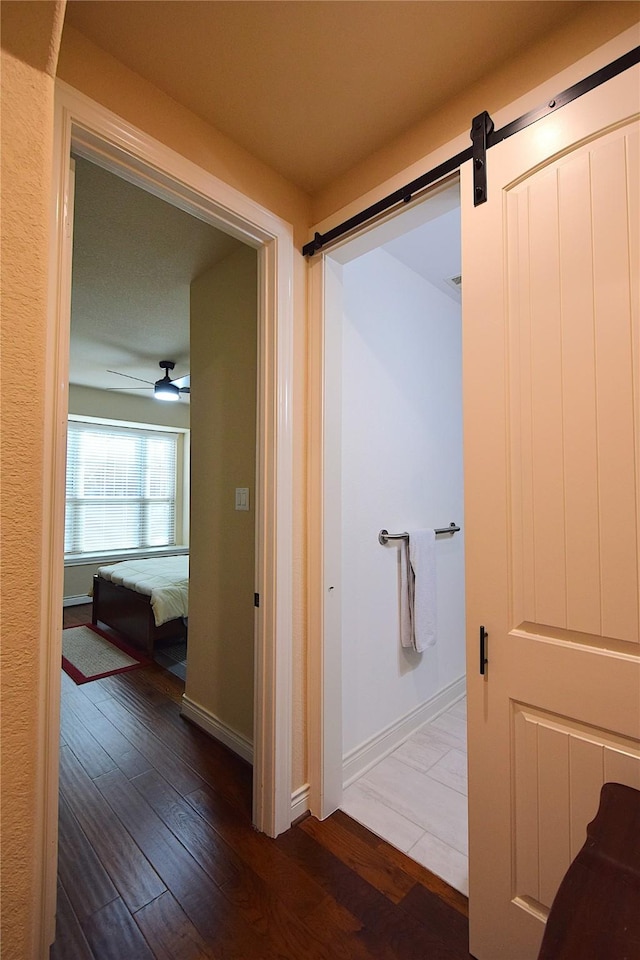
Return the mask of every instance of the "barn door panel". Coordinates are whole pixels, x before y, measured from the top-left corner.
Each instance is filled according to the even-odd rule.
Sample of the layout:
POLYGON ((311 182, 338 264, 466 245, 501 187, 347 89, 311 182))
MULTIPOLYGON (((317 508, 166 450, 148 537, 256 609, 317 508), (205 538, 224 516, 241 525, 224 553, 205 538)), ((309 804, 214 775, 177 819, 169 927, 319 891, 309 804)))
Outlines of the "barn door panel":
POLYGON ((480 960, 536 957, 548 910, 564 872, 583 843, 586 825, 596 812, 601 784, 612 779, 640 787, 639 475, 640 471, 638 209, 638 68, 633 68, 488 152, 488 202, 474 209, 470 169, 463 170, 463 302, 468 659, 471 953, 480 960), (478 631, 482 624, 488 634, 488 665, 483 676, 478 669, 478 631))

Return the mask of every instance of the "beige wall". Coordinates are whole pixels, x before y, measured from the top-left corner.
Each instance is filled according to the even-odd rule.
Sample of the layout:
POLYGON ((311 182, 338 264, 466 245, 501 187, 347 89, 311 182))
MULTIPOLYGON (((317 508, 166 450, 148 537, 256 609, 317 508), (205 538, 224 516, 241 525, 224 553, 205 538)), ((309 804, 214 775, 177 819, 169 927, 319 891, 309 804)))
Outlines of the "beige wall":
POLYGON ((63 5, 51 3, 2 3, 2 341, 3 368, 2 389, 2 925, 2 957, 6 960, 30 960, 37 957, 40 915, 34 908, 40 903, 43 855, 43 812, 41 808, 45 758, 36 753, 41 722, 44 631, 38 600, 41 592, 44 443, 44 364, 46 328, 53 81, 63 5))
POLYGON ((182 400, 177 403, 165 403, 148 397, 140 397, 118 391, 107 391, 71 384, 69 388, 69 413, 84 416, 100 417, 117 420, 188 429, 190 425, 190 404, 182 400))
POLYGON ((97 573, 98 567, 101 565, 97 563, 85 564, 65 565, 64 576, 64 597, 65 601, 70 598, 85 597, 90 595, 93 576, 97 573))
POLYGON ((190 562, 189 647, 186 695, 224 724, 253 742, 254 634, 256 457, 257 337, 257 252, 246 246, 222 260, 191 284, 192 469, 191 490, 192 528, 190 562), (235 511, 235 487, 250 488, 250 510, 235 511))

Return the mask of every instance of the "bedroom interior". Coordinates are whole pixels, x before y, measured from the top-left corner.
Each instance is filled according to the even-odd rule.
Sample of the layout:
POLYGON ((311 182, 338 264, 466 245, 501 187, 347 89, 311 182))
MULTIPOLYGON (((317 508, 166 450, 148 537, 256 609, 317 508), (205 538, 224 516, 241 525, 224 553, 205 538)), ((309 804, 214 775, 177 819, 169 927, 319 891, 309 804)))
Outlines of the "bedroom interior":
MULTIPOLYGON (((191 463, 190 432, 190 329, 193 292, 222 260, 243 250, 241 243, 82 157, 75 157, 74 245, 73 249, 69 403, 70 431, 68 473, 73 489, 69 488, 65 540, 64 605, 85 612, 85 622, 105 629, 186 681, 191 463), (116 459, 109 460, 106 449, 120 450, 119 433, 126 443, 151 444, 150 463, 141 466, 136 481, 157 497, 140 509, 127 502, 92 504, 76 494, 95 496, 98 482, 102 496, 119 494, 131 477, 116 459), (158 443, 174 437, 175 467, 157 461, 158 443), (84 439, 94 449, 85 462, 78 453, 84 439), (175 499, 170 508, 162 499, 173 482, 175 499), (107 473, 116 471, 121 486, 108 485, 107 473), (159 403, 168 388, 178 403, 159 403), (145 555, 152 571, 138 569, 145 555), (159 355, 176 359, 157 361, 159 355)), ((208 322, 212 312, 201 294, 198 310, 208 322)))

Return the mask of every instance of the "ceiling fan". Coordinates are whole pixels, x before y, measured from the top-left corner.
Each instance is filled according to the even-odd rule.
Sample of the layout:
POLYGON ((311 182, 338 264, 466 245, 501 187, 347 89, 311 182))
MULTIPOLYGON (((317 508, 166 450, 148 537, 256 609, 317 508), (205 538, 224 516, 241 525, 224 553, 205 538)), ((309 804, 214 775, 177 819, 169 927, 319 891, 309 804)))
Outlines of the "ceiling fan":
POLYGON ((180 400, 180 394, 190 394, 190 375, 172 380, 168 373, 175 368, 175 362, 168 360, 160 360, 159 365, 165 372, 164 377, 154 382, 115 371, 109 369, 107 372, 148 384, 148 386, 139 388, 106 388, 112 390, 139 389, 153 389, 155 399, 172 402, 180 400))

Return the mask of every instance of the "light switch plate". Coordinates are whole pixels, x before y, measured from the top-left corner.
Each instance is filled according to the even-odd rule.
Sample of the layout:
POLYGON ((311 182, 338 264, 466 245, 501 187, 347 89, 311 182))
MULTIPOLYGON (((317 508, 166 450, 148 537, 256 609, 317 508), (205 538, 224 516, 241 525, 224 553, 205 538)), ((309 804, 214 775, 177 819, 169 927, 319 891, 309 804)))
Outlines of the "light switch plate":
POLYGON ((235 510, 244 511, 249 511, 249 488, 235 488, 235 510))

